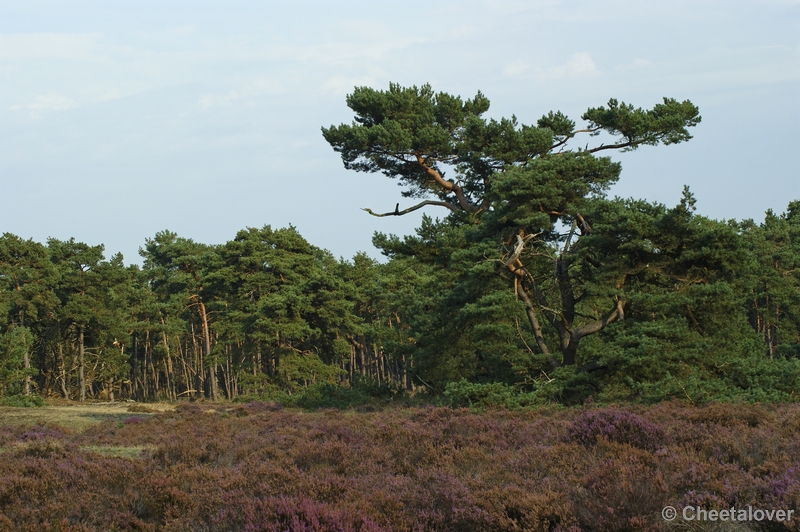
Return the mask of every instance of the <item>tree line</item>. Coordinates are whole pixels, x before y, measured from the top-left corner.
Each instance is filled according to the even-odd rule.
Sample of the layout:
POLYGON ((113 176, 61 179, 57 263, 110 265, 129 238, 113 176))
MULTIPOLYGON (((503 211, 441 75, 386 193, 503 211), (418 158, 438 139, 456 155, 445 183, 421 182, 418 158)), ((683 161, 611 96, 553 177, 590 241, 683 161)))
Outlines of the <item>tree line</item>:
POLYGON ((75 399, 98 398, 177 399, 181 397, 235 398, 240 395, 264 393, 276 387, 290 391, 319 382, 348 383, 360 377, 412 387, 403 359, 393 359, 379 347, 383 337, 390 335, 398 318, 380 307, 381 288, 367 282, 377 264, 361 253, 351 261, 338 261, 328 252, 309 244, 293 227, 275 230, 268 227, 240 231, 233 240, 218 246, 200 244, 167 231, 158 233, 141 248, 144 266, 125 266, 119 254, 106 261, 102 246, 50 239, 45 245, 6 233, 0 239, 3 326, 1 379, 4 395, 35 392, 75 399))
POLYGON ((646 110, 614 100, 585 112, 582 129, 560 112, 549 112, 534 125, 484 118, 490 102, 480 93, 468 101, 424 86, 407 88, 392 84, 388 91, 359 87, 346 99, 355 121, 323 129, 323 135, 349 168, 397 179, 415 204, 381 213, 365 209, 373 217, 400 216, 429 205, 442 207, 443 218, 424 217, 415 235, 400 237, 376 232, 373 243, 388 259, 382 264, 361 254, 344 261, 307 242, 294 228, 247 228, 223 245, 205 245, 163 230, 142 246, 143 267, 125 265, 120 255, 105 259, 102 246, 51 239, 43 244, 5 233, 0 240, 0 394, 60 395, 66 398, 213 399, 298 394, 319 386, 352 388, 363 384, 479 402, 491 395, 534 403, 602 400, 784 400, 796 398, 800 376, 800 201, 791 202, 783 214, 768 211, 763 222, 710 219, 695 213, 695 200, 687 187, 677 206, 607 196, 608 188, 620 178, 621 166, 605 153, 689 141, 689 129, 700 123, 699 111, 691 102, 668 99, 646 110))

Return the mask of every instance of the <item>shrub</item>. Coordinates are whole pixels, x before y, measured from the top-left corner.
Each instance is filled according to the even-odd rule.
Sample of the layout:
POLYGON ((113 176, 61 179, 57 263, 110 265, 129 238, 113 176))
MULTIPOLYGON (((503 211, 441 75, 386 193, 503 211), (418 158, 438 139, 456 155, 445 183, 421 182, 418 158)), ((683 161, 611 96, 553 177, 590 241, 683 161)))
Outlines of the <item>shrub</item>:
POLYGON ((600 438, 619 443, 625 443, 638 448, 648 450, 653 450, 664 446, 665 433, 663 429, 629 410, 608 408, 599 410, 588 410, 581 413, 573 422, 569 430, 570 439, 585 445, 594 445, 600 438))
POLYGON ((668 502, 669 490, 657 463, 649 453, 627 447, 620 449, 618 444, 607 443, 607 448, 602 450, 612 453, 613 458, 597 462, 583 479, 581 488, 573 491, 577 513, 584 530, 649 530, 653 519, 668 502))
POLYGON ((451 406, 460 407, 477 407, 492 408, 501 407, 512 409, 534 406, 538 403, 534 394, 519 391, 514 388, 503 383, 492 383, 486 384, 472 383, 462 379, 462 381, 449 383, 446 387, 444 394, 451 406))
POLYGON ((288 397, 285 404, 292 406, 298 406, 305 409, 336 408, 343 409, 370 402, 370 396, 363 390, 356 388, 347 388, 336 384, 326 383, 312 385, 296 394, 288 397))
POLYGON ((270 413, 280 411, 283 407, 280 403, 270 402, 257 401, 253 401, 243 405, 243 409, 248 413, 253 414, 270 413))
POLYGON ((46 402, 40 395, 29 395, 19 394, 6 397, 0 399, 0 404, 12 407, 23 407, 27 408, 32 407, 40 407, 45 406, 46 402))
POLYGON ((62 428, 39 424, 37 424, 24 431, 19 437, 19 441, 29 441, 50 439, 59 440, 66 438, 67 434, 62 428))
POLYGON ((199 415, 203 413, 203 409, 200 405, 193 403, 179 403, 175 408, 175 412, 182 416, 186 416, 199 415))
POLYGON ((211 519, 214 530, 239 530, 273 532, 280 532, 288 530, 299 532, 379 532, 387 529, 380 526, 364 515, 341 508, 332 507, 305 497, 289 497, 282 496, 244 501, 233 501, 211 519))
POLYGON ((128 413, 129 412, 134 413, 153 413, 156 412, 152 409, 146 406, 142 405, 132 405, 127 408, 128 413))

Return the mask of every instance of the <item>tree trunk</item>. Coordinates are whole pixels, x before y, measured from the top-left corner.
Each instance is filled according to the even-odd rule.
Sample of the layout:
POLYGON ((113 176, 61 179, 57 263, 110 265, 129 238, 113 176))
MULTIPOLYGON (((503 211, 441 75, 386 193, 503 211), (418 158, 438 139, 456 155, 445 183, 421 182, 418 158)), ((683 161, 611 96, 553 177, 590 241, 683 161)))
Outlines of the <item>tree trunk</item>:
MULTIPOLYGON (((559 313, 550 310, 534 278, 525 268, 519 257, 526 241, 518 235, 518 243, 510 259, 505 262, 506 267, 515 275, 514 284, 516 292, 525 304, 526 312, 538 345, 543 354, 549 354, 536 313, 536 308, 530 296, 527 285, 531 287, 539 307, 544 313, 548 321, 559 334, 563 365, 575 365, 577 361, 577 350, 581 338, 598 332, 614 321, 624 319, 624 301, 617 300, 614 307, 597 320, 576 328, 572 326, 576 315, 575 309, 576 303, 573 284, 569 274, 570 259, 561 255, 556 261, 555 275, 560 292, 561 308, 559 313)), ((554 368, 558 366, 558 362, 550 356, 550 365, 554 368)))
POLYGON ((562 338, 562 359, 565 366, 575 365, 577 361, 577 352, 580 338, 568 331, 566 331, 562 338))
MULTIPOLYGON (((23 366, 26 371, 24 382, 24 392, 25 396, 30 395, 31 389, 31 378, 27 371, 31 368, 30 362, 30 358, 27 343, 25 343, 25 347, 23 353, 23 366)), ((20 327, 23 328, 25 327, 24 316, 24 311, 20 309, 19 315, 20 323, 20 327)))
MULTIPOLYGON (((165 351, 166 360, 165 361, 166 384, 168 397, 171 401, 175 399, 175 389, 173 365, 166 333, 163 329, 162 332, 162 341, 165 351)), ((165 325, 162 317, 162 325, 165 325)))
POLYGON ((140 394, 140 389, 138 385, 139 381, 138 376, 139 372, 138 369, 138 350, 139 346, 137 334, 134 333, 132 338, 133 346, 133 353, 131 367, 131 394, 139 401, 142 397, 140 394))
MULTIPOLYGON (((205 393, 205 371, 203 367, 204 364, 202 350, 198 348, 197 341, 197 336, 194 329, 194 325, 192 322, 191 327, 192 350, 194 354, 193 358, 193 362, 195 381, 195 396, 199 398, 203 394, 205 393)), ((187 346, 187 352, 188 350, 188 344, 187 346)))
POLYGON ((79 384, 80 388, 79 399, 81 401, 85 401, 86 395, 85 367, 84 348, 84 328, 81 324, 79 328, 79 354, 78 352, 79 360, 79 384))
POLYGON ((356 357, 356 346, 351 344, 351 349, 349 365, 349 383, 351 387, 353 383, 354 372, 356 357))
POLYGON ((549 363, 552 370, 558 367, 558 361, 552 356, 543 336, 542 329, 536 313, 536 309, 523 283, 516 279, 517 286, 519 295, 525 305, 527 317, 536 341, 537 345, 542 353, 548 357, 549 363))
POLYGON ((66 384, 66 375, 64 359, 63 354, 63 344, 59 342, 58 349, 58 361, 60 368, 60 385, 62 394, 65 399, 69 399, 69 393, 66 384))
MULTIPOLYGON (((206 361, 210 358, 211 352, 211 346, 210 333, 206 309, 204 303, 198 299, 198 305, 202 328, 203 340, 203 354, 206 361)), ((219 397, 217 371, 217 364, 212 361, 208 373, 210 381, 209 385, 212 401, 218 401, 219 397)))

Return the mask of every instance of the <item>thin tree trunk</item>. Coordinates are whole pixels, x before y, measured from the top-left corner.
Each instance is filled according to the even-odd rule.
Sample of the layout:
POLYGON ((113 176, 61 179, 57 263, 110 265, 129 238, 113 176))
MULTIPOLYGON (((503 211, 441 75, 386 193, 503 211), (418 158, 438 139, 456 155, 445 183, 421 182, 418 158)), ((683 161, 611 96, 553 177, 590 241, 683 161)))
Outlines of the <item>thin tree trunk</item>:
POLYGON ((62 394, 65 399, 69 399, 69 393, 66 384, 66 375, 64 359, 63 354, 63 344, 59 342, 58 349, 58 360, 60 367, 60 385, 62 394))
POLYGON ((86 395, 85 367, 84 348, 84 327, 80 325, 79 330, 79 384, 80 386, 79 401, 85 401, 86 395))
MULTIPOLYGON (((166 332, 162 329, 162 341, 165 351, 166 358, 165 363, 166 380, 167 394, 170 400, 175 400, 175 388, 173 366, 166 332)), ((162 325, 165 325, 162 317, 162 325)))
MULTIPOLYGON (((198 305, 202 328, 203 340, 203 354, 205 359, 208 360, 211 354, 211 344, 210 333, 206 309, 204 304, 202 301, 198 301, 198 305)), ((219 395, 217 377, 217 364, 212 362, 209 368, 210 390, 212 401, 218 401, 219 395)))
POLYGON ((354 370, 356 357, 356 346, 351 344, 351 349, 349 365, 349 383, 351 387, 353 383, 354 370))
MULTIPOLYGON (((191 373, 191 369, 186 358, 186 354, 188 351, 188 349, 183 349, 181 345, 181 340, 180 336, 176 336, 176 344, 178 347, 178 356, 181 361, 182 365, 185 389, 184 392, 186 392, 187 396, 191 394, 192 384, 191 373)), ((177 387, 176 389, 176 395, 177 393, 177 387)))
POLYGON ((205 375, 203 355, 203 350, 198 348, 196 335, 194 329, 194 324, 191 325, 192 332, 191 336, 193 345, 193 352, 195 353, 194 360, 196 383, 196 396, 200 397, 201 394, 205 395, 205 375))
POLYGON ((150 352, 148 348, 150 344, 150 330, 146 330, 144 349, 143 366, 141 370, 141 378, 143 398, 150 398, 150 389, 148 376, 150 352))
MULTIPOLYGON (((28 371, 31 367, 28 347, 26 342, 25 347, 23 354, 23 366, 26 371, 24 382, 24 393, 26 396, 31 394, 31 379, 28 371)), ((24 316, 24 311, 20 310, 19 314, 20 320, 20 327, 23 328, 25 327, 24 316)))
POLYGON ((140 399, 137 388, 138 356, 138 345, 136 332, 132 335, 133 353, 131 364, 131 372, 130 376, 131 386, 131 394, 135 399, 140 399))

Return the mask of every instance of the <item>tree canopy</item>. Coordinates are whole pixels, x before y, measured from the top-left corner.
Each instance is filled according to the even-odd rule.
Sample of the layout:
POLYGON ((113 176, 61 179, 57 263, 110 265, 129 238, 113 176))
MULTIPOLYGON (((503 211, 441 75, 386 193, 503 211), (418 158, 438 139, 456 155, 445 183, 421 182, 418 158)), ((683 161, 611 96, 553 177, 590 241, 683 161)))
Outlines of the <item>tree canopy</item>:
MULTIPOLYGON (((405 188, 402 196, 426 198, 423 202, 408 209, 386 214, 404 214, 427 204, 441 205, 455 211, 474 213, 487 210, 493 200, 490 194, 494 180, 499 173, 515 168, 536 172, 531 164, 547 158, 550 172, 573 168, 572 161, 581 160, 581 176, 588 185, 602 190, 618 178, 618 168, 601 159, 595 163, 592 154, 609 149, 633 150, 642 145, 672 144, 689 140, 691 136, 686 129, 700 123, 699 109, 688 101, 681 102, 667 98, 648 111, 611 99, 606 106, 588 109, 582 118, 589 123, 585 129, 576 130, 574 122, 560 112, 551 112, 539 119, 536 125, 519 124, 515 116, 498 120, 482 118, 489 108, 489 100, 480 92, 471 100, 433 91, 430 85, 406 88, 391 83, 388 92, 359 86, 347 98, 347 104, 355 114, 353 124, 322 128, 323 136, 341 156, 346 168, 366 172, 381 172, 389 177, 398 179, 405 188), (596 136, 602 132, 612 136, 615 142, 588 148, 569 148, 569 142, 581 134, 596 136), (455 175, 451 180, 446 177, 448 169, 455 175)), ((546 212, 559 212, 558 205, 542 204, 546 212)))
POLYGON ((576 307, 585 296, 591 265, 585 265, 581 276, 572 241, 576 228, 582 236, 591 232, 591 226, 580 212, 599 198, 619 179, 621 167, 607 156, 594 155, 605 150, 633 150, 642 145, 675 144, 691 139, 688 129, 700 123, 699 109, 690 102, 667 98, 648 111, 611 99, 606 106, 587 109, 582 117, 587 127, 576 131, 574 122, 562 113, 550 111, 533 126, 519 124, 515 116, 498 120, 481 118, 489 108, 489 100, 479 92, 471 101, 444 93, 434 93, 430 86, 405 88, 392 84, 387 92, 359 87, 346 100, 356 115, 353 124, 322 128, 325 139, 341 154, 346 168, 370 172, 380 171, 406 185, 405 196, 438 197, 393 214, 404 214, 427 204, 443 205, 453 211, 454 220, 466 221, 460 212, 472 214, 470 222, 481 227, 473 238, 497 240, 503 252, 496 257, 512 275, 513 289, 526 305, 528 320, 539 350, 546 355, 552 354, 540 325, 540 316, 557 331, 561 360, 550 357, 551 366, 575 364, 578 345, 583 337, 599 332, 610 323, 624 318, 625 299, 618 294, 606 293, 611 300, 604 309, 582 314, 589 318, 575 322, 581 313, 576 307), (614 140, 609 144, 572 148, 569 142, 584 133, 594 138, 603 132, 614 140), (548 276, 556 278, 559 295, 556 302, 545 296, 541 284, 548 276), (533 272, 536 256, 550 255, 553 272, 533 272), (560 224, 574 225, 566 237, 558 232, 560 224), (456 178, 445 179, 445 165, 453 169, 456 178))

